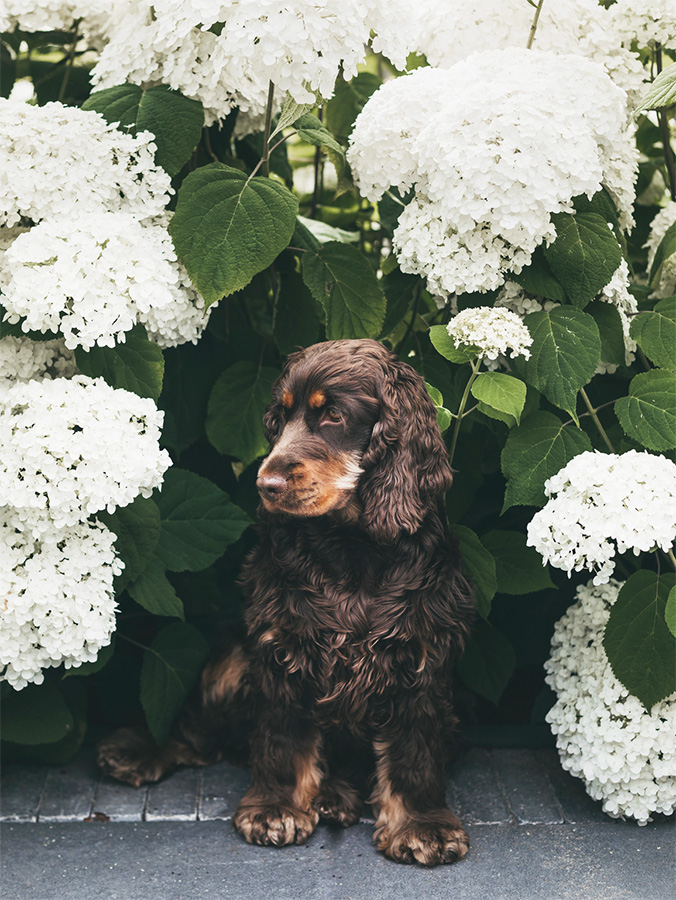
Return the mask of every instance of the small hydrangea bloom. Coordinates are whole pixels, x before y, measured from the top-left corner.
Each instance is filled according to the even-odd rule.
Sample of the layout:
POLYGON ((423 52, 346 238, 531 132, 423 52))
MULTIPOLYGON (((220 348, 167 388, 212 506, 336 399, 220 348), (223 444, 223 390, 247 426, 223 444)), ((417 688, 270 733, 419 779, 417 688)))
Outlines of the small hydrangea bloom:
POLYGON ((43 341, 35 341, 25 337, 6 336, 0 339, 0 393, 18 382, 25 382, 35 379, 48 379, 60 377, 70 378, 78 371, 73 352, 67 349, 62 339, 43 341))
POLYGON ((24 32, 57 31, 71 31, 78 21, 78 33, 85 36, 89 44, 100 45, 108 28, 113 12, 109 0, 0 0, 0 31, 8 32, 18 28, 24 32))
POLYGON ((531 356, 529 348, 532 343, 532 336, 517 314, 506 309, 479 307, 464 310, 456 315, 447 326, 448 333, 454 339, 455 343, 477 348, 478 354, 486 360, 496 360, 498 356, 508 354, 513 357, 522 356, 527 359, 531 356))
POLYGON ((550 659, 545 663, 546 681, 557 695, 557 701, 546 716, 556 740, 563 768, 582 779, 590 796, 603 802, 603 810, 612 817, 628 816, 645 826, 653 813, 671 814, 676 807, 676 693, 656 704, 650 712, 615 678, 603 647, 603 634, 611 609, 623 584, 612 579, 605 584, 580 586, 577 590, 577 601, 555 626, 550 659))
POLYGON ((608 11, 614 28, 628 47, 635 41, 640 48, 660 46, 672 49, 676 47, 676 4, 671 0, 618 0, 608 11))
POLYGON ((38 539, 6 522, 5 510, 0 507, 0 596, 4 599, 0 618, 0 679, 18 690, 30 683, 40 684, 44 679, 42 669, 63 664, 68 668, 94 661, 100 649, 110 643, 115 624, 114 576, 121 573, 124 564, 115 557, 115 535, 98 521, 77 523, 68 529, 47 531, 38 539))
POLYGON ((554 476, 545 482, 545 493, 550 499, 529 523, 527 543, 537 549, 544 561, 568 572, 584 570, 597 571, 592 583, 598 585, 607 583, 615 567, 614 556, 631 549, 635 554, 659 548, 668 552, 676 536, 676 464, 662 456, 631 450, 621 455, 587 451, 575 457, 554 476))
POLYGON ((163 415, 151 400, 121 389, 113 389, 105 381, 80 375, 71 379, 35 380, 16 384, 0 393, 0 497, 11 512, 11 522, 37 537, 46 532, 71 527, 99 511, 129 504, 139 493, 147 498, 160 483, 171 461, 167 451, 159 448, 159 441, 163 415), (112 448, 125 448, 123 453, 112 448))

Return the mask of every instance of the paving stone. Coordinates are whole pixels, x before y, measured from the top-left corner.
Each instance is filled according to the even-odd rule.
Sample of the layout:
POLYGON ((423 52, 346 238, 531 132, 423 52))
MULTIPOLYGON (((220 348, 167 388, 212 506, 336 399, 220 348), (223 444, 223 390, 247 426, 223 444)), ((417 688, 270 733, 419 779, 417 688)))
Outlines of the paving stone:
POLYGON ((98 778, 98 772, 91 751, 83 748, 67 766, 50 769, 47 776, 38 812, 39 822, 63 822, 80 821, 90 815, 98 778))
POLYGON ((250 772, 248 768, 234 766, 226 762, 222 762, 204 769, 202 789, 200 798, 198 816, 200 820, 227 819, 231 818, 240 800, 249 786, 251 779, 250 772))
POLYGON ((505 800, 503 790, 496 776, 490 751, 482 748, 473 748, 449 771, 451 790, 448 796, 449 804, 460 817, 465 825, 480 824, 504 824, 512 822, 510 810, 505 800))
POLYGON ((586 792, 582 781, 564 770, 561 766, 557 750, 534 750, 536 758, 547 774, 560 804, 566 821, 572 823, 608 822, 612 820, 603 812, 601 802, 593 800, 586 792))
POLYGON ((148 791, 147 785, 138 788, 123 784, 103 775, 99 781, 93 805, 93 814, 99 813, 106 816, 110 821, 119 822, 135 822, 142 821, 147 799, 148 791))
POLYGON ((6 821, 35 821, 41 797, 49 769, 43 766, 10 765, 5 767, 0 780, 0 817, 6 821))
POLYGON ((202 769, 188 768, 177 771, 162 781, 149 787, 145 817, 147 821, 159 820, 168 821, 194 821, 197 817, 198 802, 201 790, 202 769))
POLYGON ((493 754, 493 759, 500 781, 503 785, 506 798, 519 824, 554 824, 564 822, 564 817, 553 787, 544 769, 540 764, 536 755, 531 750, 517 749, 503 749, 493 754))

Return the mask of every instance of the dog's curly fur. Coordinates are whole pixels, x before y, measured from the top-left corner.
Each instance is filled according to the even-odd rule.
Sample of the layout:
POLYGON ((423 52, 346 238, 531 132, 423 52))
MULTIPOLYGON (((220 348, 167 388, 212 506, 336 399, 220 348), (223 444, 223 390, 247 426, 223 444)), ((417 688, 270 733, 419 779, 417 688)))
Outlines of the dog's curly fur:
POLYGON ((350 744, 371 748, 376 763, 372 801, 377 813, 374 843, 392 860, 433 865, 462 859, 468 848, 467 834, 445 803, 445 748, 456 724, 452 702, 451 668, 463 650, 473 619, 473 598, 446 523, 443 499, 453 477, 433 406, 420 375, 374 340, 321 343, 291 356, 277 384, 264 421, 272 450, 258 473, 261 502, 260 542, 245 563, 241 582, 248 597, 245 642, 222 647, 204 671, 199 692, 182 714, 169 744, 160 751, 127 730, 101 742, 98 759, 105 771, 133 783, 155 780, 177 765, 212 762, 248 730, 253 781, 233 818, 235 828, 251 843, 280 845, 305 842, 321 818, 347 826, 359 820, 361 802, 351 774, 350 744))

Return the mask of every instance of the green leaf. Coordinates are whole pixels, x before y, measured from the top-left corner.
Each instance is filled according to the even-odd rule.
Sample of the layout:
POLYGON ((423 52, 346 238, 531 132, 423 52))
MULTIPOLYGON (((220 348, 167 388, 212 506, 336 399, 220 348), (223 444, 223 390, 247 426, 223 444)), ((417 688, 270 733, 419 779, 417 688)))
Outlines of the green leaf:
POLYGON ((373 269, 365 256, 355 247, 337 242, 328 242, 315 253, 308 252, 303 255, 302 266, 303 279, 313 295, 326 311, 326 335, 329 340, 345 338, 376 338, 380 333, 385 318, 386 300, 373 269))
POLYGON ((603 645, 614 674, 630 693, 637 697, 649 713, 654 704, 676 691, 676 643, 665 622, 666 602, 674 583, 674 574, 659 576, 652 571, 640 570, 627 579, 612 607, 603 638, 603 645))
POLYGON ((496 372, 483 372, 477 376, 471 387, 471 394, 484 405, 513 417, 518 424, 525 403, 527 390, 524 382, 512 376, 496 372))
POLYGON ((603 362, 610 365, 625 365, 625 350, 624 333, 621 318, 617 308, 614 304, 603 301, 594 301, 586 308, 585 312, 592 316, 597 325, 601 341, 600 357, 603 362))
POLYGON ((274 338, 281 353, 287 355, 300 347, 306 347, 314 343, 319 339, 320 331, 316 302, 305 285, 300 274, 294 271, 283 274, 275 308, 273 331, 274 338))
POLYGON ((190 691, 196 683, 209 651, 208 643, 196 628, 182 623, 172 623, 161 630, 145 653, 142 667, 140 697, 149 729, 158 745, 162 746, 167 738, 174 720, 190 691))
POLYGON ((578 390, 590 381, 600 360, 601 342, 598 328, 593 318, 580 310, 569 307, 558 307, 548 312, 542 311, 529 314, 524 320, 533 338, 530 357, 527 361, 520 357, 514 360, 513 370, 541 392, 555 405, 569 412, 574 418, 578 390))
POLYGON ((676 297, 668 297, 657 303, 653 310, 639 313, 631 322, 630 333, 649 359, 657 366, 676 371, 676 297))
POLYGON ((647 90, 640 105, 635 111, 635 116, 646 110, 662 108, 672 106, 676 101, 676 64, 672 64, 658 74, 647 90))
POLYGON ((458 364, 462 364, 477 358, 477 349, 464 345, 456 345, 455 341, 448 333, 445 325, 435 325, 430 328, 429 333, 430 341, 439 354, 451 362, 458 364))
POLYGON ((511 273, 509 279, 519 284, 523 289, 532 294, 560 303, 566 303, 567 299, 564 289, 554 276, 541 247, 537 247, 533 255, 530 264, 518 274, 511 273))
POLYGON ((314 146, 324 147, 329 148, 342 157, 345 158, 345 152, 343 148, 319 119, 318 117, 310 113, 306 113, 299 118, 295 123, 298 133, 298 137, 302 140, 314 146))
POLYGON ((184 621, 184 613, 183 604, 166 576, 166 567, 159 558, 154 556, 138 578, 128 586, 127 590, 131 597, 142 607, 155 615, 162 616, 177 617, 184 621))
POLYGON ((676 373, 661 369, 655 369, 636 375, 630 384, 628 396, 616 400, 614 410, 626 434, 650 450, 663 451, 676 447, 676 373))
POLYGON ((369 98, 381 84, 381 79, 369 72, 361 72, 347 82, 340 77, 336 82, 334 95, 325 105, 325 117, 328 128, 336 137, 346 142, 351 134, 356 117, 361 111, 369 98))
POLYGON ((581 213, 574 215, 560 213, 551 215, 557 231, 556 241, 544 248, 544 254, 554 275, 563 287, 570 301, 574 306, 583 307, 609 282, 622 259, 620 246, 603 217, 596 213, 581 213))
POLYGON ((52 743, 61 739, 72 731, 74 723, 73 716, 62 694, 54 684, 47 682, 41 685, 29 684, 20 691, 11 691, 2 701, 2 734, 3 740, 30 745, 52 743))
POLYGON ((65 670, 62 678, 65 679, 74 676, 87 677, 103 669, 113 656, 115 649, 115 637, 114 633, 111 642, 107 645, 101 648, 95 661, 83 663, 79 666, 65 670))
POLYGON ((474 627, 463 656, 457 666, 457 671, 464 684, 481 696, 497 705, 514 671, 516 663, 514 648, 508 639, 490 623, 479 620, 474 627))
POLYGON ((489 550, 495 561, 497 581, 497 590, 501 593, 512 595, 522 595, 554 587, 547 566, 543 566, 541 556, 535 549, 526 545, 526 535, 520 532, 504 530, 493 530, 482 536, 482 543, 489 550))
POLYGON ((209 399, 206 423, 207 438, 219 453, 240 459, 245 466, 265 453, 268 447, 262 420, 263 412, 270 401, 272 385, 279 373, 271 368, 260 368, 250 361, 241 361, 228 368, 215 383, 209 399))
POLYGON ((115 546, 117 554, 125 564, 124 570, 115 580, 116 593, 120 593, 128 583, 139 577, 152 557, 158 542, 160 533, 160 510, 153 500, 139 496, 130 504, 125 507, 119 507, 111 514, 104 511, 98 514, 98 518, 116 535, 115 546))
POLYGON ((355 244, 360 241, 360 232, 356 231, 350 231, 335 227, 325 222, 318 220, 310 219, 299 215, 296 221, 302 225, 317 238, 318 245, 311 249, 318 249, 320 245, 332 241, 355 244))
POLYGON ((269 142, 272 143, 272 139, 285 128, 294 124, 300 117, 309 112, 317 106, 317 101, 307 104, 299 104, 291 95, 287 93, 282 105, 277 123, 269 138, 269 142))
POLYGON ((434 403, 437 415, 437 423, 442 433, 446 431, 450 425, 452 420, 452 416, 449 410, 445 408, 442 393, 437 389, 425 381, 427 391, 434 403))
POLYGON ((492 556, 472 529, 465 526, 454 524, 452 530, 459 543, 462 558, 468 574, 475 590, 478 612, 483 618, 487 618, 490 612, 491 602, 497 590, 496 570, 495 563, 492 556))
POLYGON ((590 198, 583 194, 573 198, 573 204, 577 214, 591 212, 599 214, 608 224, 612 225, 614 229, 620 230, 620 222, 616 207, 612 198, 606 189, 602 187, 599 191, 590 198))
MULTIPOLYGON (((396 268, 384 274, 381 280, 382 288, 386 298, 387 304, 386 314, 381 333, 381 337, 388 337, 401 323, 408 311, 415 295, 415 291, 420 283, 419 279, 414 275, 402 273, 400 269, 396 268)), ((393 259, 392 255, 386 259, 393 259)))
POLYGON ((93 93, 82 105, 82 109, 98 111, 110 123, 119 123, 119 127, 134 134, 140 131, 149 131, 154 135, 157 147, 156 162, 172 176, 177 174, 189 159, 200 140, 204 123, 203 105, 198 101, 187 97, 165 85, 143 88, 134 84, 126 83, 93 93))
POLYGON ((218 163, 202 167, 188 175, 179 189, 177 207, 169 227, 179 257, 184 264, 193 283, 209 305, 245 287, 257 273, 268 267, 288 244, 296 223, 299 202, 286 187, 268 178, 249 178, 238 170, 218 163))
POLYGON ((661 280, 663 266, 676 252, 676 221, 666 231, 656 251, 650 271, 649 278, 650 287, 654 289, 658 287, 661 280))
POLYGON ((574 427, 566 426, 552 413, 538 411, 527 417, 521 425, 510 432, 502 452, 501 460, 502 470, 508 481, 505 493, 503 512, 515 505, 526 505, 541 506, 545 504, 544 482, 554 475, 573 458, 582 452, 592 450, 590 439, 584 432, 574 427))
POLYGON ((676 586, 671 588, 667 600, 665 610, 665 621, 672 634, 676 637, 676 586))
POLYGON ((75 352, 77 365, 81 372, 90 377, 102 377, 112 387, 125 389, 144 397, 158 399, 162 389, 164 369, 164 358, 159 346, 147 338, 143 325, 137 325, 126 334, 126 340, 111 347, 94 346, 88 352, 78 346, 75 352))
POLYGON ((214 483, 196 473, 174 467, 167 472, 162 488, 156 497, 162 520, 156 553, 169 571, 198 571, 207 567, 221 557, 226 547, 235 542, 251 522, 250 518, 214 483))

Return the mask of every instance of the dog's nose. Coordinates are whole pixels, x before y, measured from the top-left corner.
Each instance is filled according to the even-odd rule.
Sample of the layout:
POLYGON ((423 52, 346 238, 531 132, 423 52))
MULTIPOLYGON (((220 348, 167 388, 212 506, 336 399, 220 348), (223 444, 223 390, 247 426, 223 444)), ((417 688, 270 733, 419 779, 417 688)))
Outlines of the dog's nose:
POLYGON ((256 483, 258 489, 262 496, 270 500, 275 500, 281 497, 286 491, 288 487, 288 480, 281 475, 269 475, 259 476, 256 483))

